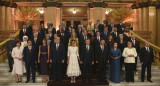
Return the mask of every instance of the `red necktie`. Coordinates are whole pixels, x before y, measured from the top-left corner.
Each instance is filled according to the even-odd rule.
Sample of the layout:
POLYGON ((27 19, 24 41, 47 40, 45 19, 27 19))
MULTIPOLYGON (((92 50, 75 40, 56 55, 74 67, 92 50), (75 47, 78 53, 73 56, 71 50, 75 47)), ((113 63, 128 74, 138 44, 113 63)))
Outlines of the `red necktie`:
POLYGON ((36 45, 36 39, 34 40, 35 42, 36 45))

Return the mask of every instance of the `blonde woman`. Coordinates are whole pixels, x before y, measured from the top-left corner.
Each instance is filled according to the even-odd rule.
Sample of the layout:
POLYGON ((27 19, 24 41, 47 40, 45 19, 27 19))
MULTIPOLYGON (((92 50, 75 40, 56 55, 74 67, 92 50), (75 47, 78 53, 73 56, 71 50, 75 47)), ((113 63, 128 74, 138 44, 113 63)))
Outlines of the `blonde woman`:
POLYGON ((69 41, 68 46, 69 46, 73 45, 71 43, 72 40, 75 40, 75 46, 79 47, 79 41, 77 37, 76 38, 76 33, 72 33, 70 38, 69 41))
POLYGON ((137 57, 137 53, 135 48, 132 47, 132 42, 128 42, 127 45, 129 47, 124 48, 122 56, 124 57, 125 68, 126 76, 126 82, 133 82, 134 84, 134 69, 135 61, 135 57, 137 57))

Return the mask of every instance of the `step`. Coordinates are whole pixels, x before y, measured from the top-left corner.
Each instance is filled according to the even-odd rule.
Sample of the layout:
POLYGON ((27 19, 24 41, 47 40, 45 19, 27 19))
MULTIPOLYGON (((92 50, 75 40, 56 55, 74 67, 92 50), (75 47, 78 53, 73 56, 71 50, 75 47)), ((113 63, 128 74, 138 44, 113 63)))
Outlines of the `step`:
POLYGON ((152 82, 154 83, 146 82, 139 82, 129 83, 125 82, 117 83, 110 82, 109 85, 110 86, 160 86, 160 82, 152 82))
MULTIPOLYGON (((14 76, 3 76, 1 77, 0 78, 0 82, 10 81, 9 82, 11 81, 12 82, 16 81, 16 77, 14 76)), ((36 82, 41 82, 42 81, 42 77, 40 76, 36 76, 36 82)), ((22 79, 23 82, 27 81, 26 80, 26 76, 23 76, 22 79)), ((32 77, 30 79, 32 82, 32 77)))
MULTIPOLYGON (((154 69, 154 71, 159 70, 158 66, 155 66, 151 67, 152 72, 154 69)), ((141 67, 137 67, 137 70, 141 70, 141 67)), ((125 67, 123 67, 122 70, 125 70, 125 67)), ((146 68, 146 70, 147 70, 147 69, 146 68)))
POLYGON ((47 86, 47 83, 36 83, 38 82, 34 83, 30 83, 32 82, 28 83, 22 82, 21 83, 9 82, 3 82, 1 83, 0 81, 0 86, 47 86))

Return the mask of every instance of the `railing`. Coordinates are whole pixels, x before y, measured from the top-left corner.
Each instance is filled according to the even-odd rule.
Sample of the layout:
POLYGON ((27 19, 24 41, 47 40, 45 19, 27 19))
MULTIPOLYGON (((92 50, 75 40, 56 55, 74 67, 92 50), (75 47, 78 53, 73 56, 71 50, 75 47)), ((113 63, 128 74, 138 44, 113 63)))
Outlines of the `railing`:
POLYGON ((8 30, 4 31, 0 31, 0 42, 1 42, 3 41, 9 37, 9 34, 14 34, 18 31, 16 30, 8 30))
MULTIPOLYGON (((154 54, 155 58, 155 62, 159 67, 160 69, 160 47, 157 46, 151 43, 150 42, 150 47, 154 48, 153 49, 154 54)), ((146 40, 141 37, 138 35, 133 31, 130 32, 137 37, 135 38, 140 42, 141 46, 144 45, 144 44, 146 40)))
MULTIPOLYGON (((7 56, 6 47, 6 42, 10 40, 9 38, 0 43, 0 62, 4 62, 4 60, 7 56)), ((14 36, 17 40, 19 33, 19 31, 17 31, 14 35, 14 36)))

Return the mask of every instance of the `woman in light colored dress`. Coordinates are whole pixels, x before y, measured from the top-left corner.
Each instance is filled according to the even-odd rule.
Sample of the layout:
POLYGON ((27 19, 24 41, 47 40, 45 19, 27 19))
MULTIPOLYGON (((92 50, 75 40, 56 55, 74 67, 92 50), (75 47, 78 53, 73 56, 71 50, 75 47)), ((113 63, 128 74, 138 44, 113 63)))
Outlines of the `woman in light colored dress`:
POLYGON ((22 74, 26 72, 25 67, 23 63, 23 48, 19 46, 21 46, 21 43, 19 41, 16 43, 16 47, 14 48, 13 48, 12 52, 12 56, 14 60, 13 68, 12 73, 12 74, 16 74, 16 80, 17 84, 19 82, 21 82, 21 76, 24 75, 22 74))
POLYGON ((72 46, 69 46, 68 49, 68 53, 67 57, 68 55, 67 64, 68 64, 67 71, 67 76, 70 77, 71 77, 71 83, 76 83, 76 79, 75 78, 80 75, 81 75, 81 73, 79 65, 78 60, 80 60, 78 52, 78 48, 75 44, 75 40, 72 40, 71 42, 72 46))
POLYGON ((28 42, 28 36, 23 36, 23 42, 21 42, 21 47, 23 48, 27 46, 28 45, 27 40, 28 42))

